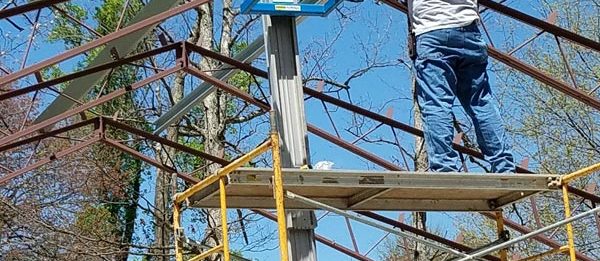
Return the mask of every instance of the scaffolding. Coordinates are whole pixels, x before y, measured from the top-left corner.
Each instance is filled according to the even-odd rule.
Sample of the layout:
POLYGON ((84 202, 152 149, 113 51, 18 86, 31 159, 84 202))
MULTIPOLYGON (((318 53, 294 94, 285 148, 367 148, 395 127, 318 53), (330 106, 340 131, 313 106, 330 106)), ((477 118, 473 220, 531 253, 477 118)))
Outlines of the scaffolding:
MULTIPOLYGON (((600 163, 566 175, 538 175, 520 166, 518 175, 442 173, 438 174, 409 172, 396 165, 309 124, 307 130, 389 170, 372 172, 353 170, 323 171, 282 166, 280 133, 274 123, 279 120, 271 105, 237 89, 224 81, 237 69, 264 78, 274 78, 270 74, 247 63, 259 56, 269 39, 262 39, 250 44, 248 49, 231 58, 187 42, 170 43, 152 50, 127 56, 129 47, 118 46, 118 42, 130 45, 139 40, 152 26, 166 19, 209 2, 208 0, 193 0, 174 7, 176 1, 149 1, 154 4, 162 2, 162 6, 148 5, 134 24, 46 60, 1 77, 0 86, 4 86, 29 75, 39 75, 41 70, 100 46, 115 46, 102 55, 106 56, 83 70, 21 88, 0 92, 0 101, 52 87, 58 84, 80 79, 86 89, 102 78, 95 75, 156 55, 175 53, 176 64, 138 82, 128 85, 88 102, 79 102, 85 91, 78 86, 69 87, 59 96, 61 100, 34 123, 0 138, 0 153, 80 128, 93 126, 93 131, 83 142, 0 177, 0 186, 38 167, 66 156, 98 142, 118 149, 167 172, 172 173, 190 185, 188 189, 174 195, 173 222, 177 260, 201 260, 206 257, 219 254, 227 261, 231 259, 226 212, 231 208, 249 208, 262 215, 277 222, 281 260, 289 260, 287 210, 294 209, 311 210, 324 209, 348 218, 421 243, 444 252, 453 260, 508 260, 506 249, 519 242, 533 238, 549 246, 550 250, 520 260, 536 260, 545 256, 560 254, 568 255, 570 260, 593 260, 576 251, 572 222, 599 212, 600 208, 596 207, 572 217, 569 194, 574 194, 596 203, 600 202, 600 197, 569 185, 572 181, 600 171, 600 163), (199 151, 155 135, 189 110, 200 99, 215 88, 221 89, 251 104, 271 113, 271 132, 269 138, 255 149, 232 162, 199 151), (203 80, 203 84, 158 119, 154 135, 108 118, 97 117, 76 122, 53 129, 57 123, 111 100, 132 92, 175 73, 187 73, 203 80), (378 210, 461 211, 475 211, 496 220, 498 240, 475 249, 371 212, 378 210), (222 168, 212 175, 200 180, 155 160, 107 136, 105 128, 115 128, 143 138, 220 164, 222 168), (502 207, 538 194, 553 191, 561 191, 566 219, 533 231, 502 217, 502 207), (211 248, 203 247, 204 251, 185 253, 189 243, 181 225, 181 214, 187 208, 220 208, 223 240, 219 245, 211 248), (190 65, 189 56, 192 52, 216 60, 226 65, 212 76, 190 65), (246 163, 266 152, 272 153, 272 168, 242 168, 246 163), (563 245, 541 235, 543 232, 566 225, 567 244, 563 245), (511 239, 506 232, 508 227, 519 232, 521 236, 511 239), (277 216, 255 208, 276 209, 277 216), (490 254, 499 250, 499 257, 490 254)), ((490 46, 489 51, 491 57, 595 109, 600 109, 600 100, 589 93, 571 86, 521 61, 507 53, 490 46)), ((521 21, 586 48, 600 52, 600 43, 491 0, 478 0, 481 4, 494 11, 521 21)), ((416 136, 423 136, 422 131, 404 123, 306 87, 296 86, 305 94, 324 103, 329 103, 416 136)), ((0 11, 0 20, 31 11, 52 6, 68 0, 40 0, 0 11)), ((317 240, 359 260, 370 260, 356 251, 347 249, 317 235, 317 240)), ((455 142, 454 147, 462 153, 482 159, 481 153, 455 142)), ((382 0, 384 4, 403 12, 407 11, 406 5, 400 1, 382 0)), ((290 18, 289 23, 302 21, 290 18)))
POLYGON ((281 260, 288 260, 287 230, 285 212, 287 204, 292 209, 316 209, 325 210, 402 237, 405 237, 446 253, 448 257, 459 257, 458 261, 474 260, 500 250, 500 260, 507 261, 506 249, 515 244, 565 224, 568 244, 521 260, 537 260, 543 257, 556 254, 568 254, 571 261, 577 261, 572 222, 596 213, 600 212, 600 206, 571 217, 568 187, 569 183, 574 180, 594 173, 600 170, 600 163, 588 167, 566 175, 516 174, 469 174, 396 172, 330 171, 282 169, 281 164, 277 131, 273 131, 267 141, 193 186, 174 196, 173 226, 176 237, 176 253, 177 261, 184 261, 184 256, 182 244, 185 237, 180 222, 182 204, 186 203, 188 207, 209 208, 219 207, 221 211, 221 224, 223 243, 193 257, 187 260, 197 261, 216 253, 222 253, 225 261, 230 261, 227 222, 227 207, 240 208, 273 208, 272 200, 277 213, 277 222, 281 260), (347 210, 408 210, 431 211, 496 211, 497 232, 500 240, 479 250, 466 253, 368 219, 358 213, 351 213, 347 210), (507 236, 502 217, 502 207, 524 199, 535 194, 562 189, 565 214, 565 219, 513 239, 507 236), (273 169, 239 168, 261 154, 271 150, 273 169), (384 203, 371 203, 387 193, 395 195, 380 200, 384 203), (235 193, 233 206, 229 205, 227 196, 235 193), (272 188, 272 195, 266 196, 264 187, 272 188), (347 194, 335 189, 350 190, 352 194, 347 194), (320 200, 315 200, 299 194, 307 194, 320 200), (395 179, 386 185, 384 179, 395 179), (426 188, 432 193, 422 193, 426 188), (332 202, 327 205, 321 201, 332 202), (394 194, 394 189, 401 190, 394 194), (319 185, 326 189, 318 189, 319 185), (211 197, 219 197, 217 201, 211 197), (372 192, 376 187, 378 192, 372 192))

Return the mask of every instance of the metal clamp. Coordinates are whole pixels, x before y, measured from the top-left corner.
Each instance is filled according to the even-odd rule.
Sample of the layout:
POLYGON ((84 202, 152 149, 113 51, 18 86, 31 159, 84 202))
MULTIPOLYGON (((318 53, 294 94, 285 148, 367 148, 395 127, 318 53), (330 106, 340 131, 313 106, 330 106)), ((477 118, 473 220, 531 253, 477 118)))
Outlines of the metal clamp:
POLYGON ((554 177, 548 177, 547 182, 548 182, 547 185, 549 189, 557 189, 561 187, 562 185, 562 177, 558 176, 554 177))

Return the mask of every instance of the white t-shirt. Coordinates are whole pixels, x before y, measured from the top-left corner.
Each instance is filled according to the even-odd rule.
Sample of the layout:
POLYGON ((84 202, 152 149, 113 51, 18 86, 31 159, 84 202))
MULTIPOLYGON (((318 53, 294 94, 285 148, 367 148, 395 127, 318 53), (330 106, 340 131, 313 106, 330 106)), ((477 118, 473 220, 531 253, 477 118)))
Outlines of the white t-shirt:
POLYGON ((470 24, 474 21, 479 19, 478 11, 477 0, 408 0, 409 16, 410 14, 413 30, 416 35, 439 29, 453 28, 465 26, 470 24))

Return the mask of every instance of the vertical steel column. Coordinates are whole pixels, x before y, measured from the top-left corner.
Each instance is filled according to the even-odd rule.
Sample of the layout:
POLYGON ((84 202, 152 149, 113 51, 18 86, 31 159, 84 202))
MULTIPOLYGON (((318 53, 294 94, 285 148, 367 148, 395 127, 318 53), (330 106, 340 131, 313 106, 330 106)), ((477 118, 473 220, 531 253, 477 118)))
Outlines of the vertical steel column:
MULTIPOLYGON (((263 23, 267 61, 269 69, 269 77, 272 95, 272 105, 275 112, 276 126, 282 140, 281 149, 281 155, 282 167, 300 167, 310 163, 308 156, 307 128, 305 117, 302 84, 300 69, 299 54, 297 45, 296 26, 295 17, 263 16, 263 23)), ((316 225, 316 218, 313 211, 289 211, 287 215, 288 237, 288 244, 290 251, 290 260, 297 261, 316 261, 316 249, 314 229, 316 225)))

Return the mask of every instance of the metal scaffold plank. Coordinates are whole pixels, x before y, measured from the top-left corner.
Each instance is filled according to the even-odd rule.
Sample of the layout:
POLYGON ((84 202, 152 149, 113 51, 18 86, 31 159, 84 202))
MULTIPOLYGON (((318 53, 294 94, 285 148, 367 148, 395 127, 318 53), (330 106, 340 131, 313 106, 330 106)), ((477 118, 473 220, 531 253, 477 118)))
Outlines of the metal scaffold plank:
MULTIPOLYGON (((342 170, 329 171, 317 170, 301 170, 288 168, 283 170, 284 183, 286 190, 308 197, 314 198, 322 202, 340 209, 349 210, 420 210, 443 211, 490 211, 540 192, 556 190, 548 184, 555 184, 560 177, 556 175, 528 174, 489 174, 431 173, 400 171, 376 171, 342 170), (381 189, 385 192, 371 196, 360 204, 355 204, 354 197, 374 189, 381 189)), ((227 189, 229 205, 238 208, 273 208, 271 181, 272 170, 267 168, 242 168, 231 173, 227 189)), ((207 190, 191 196, 190 201, 193 207, 218 207, 217 191, 207 190)), ((308 206, 292 201, 286 203, 286 209, 313 209, 308 206)))

